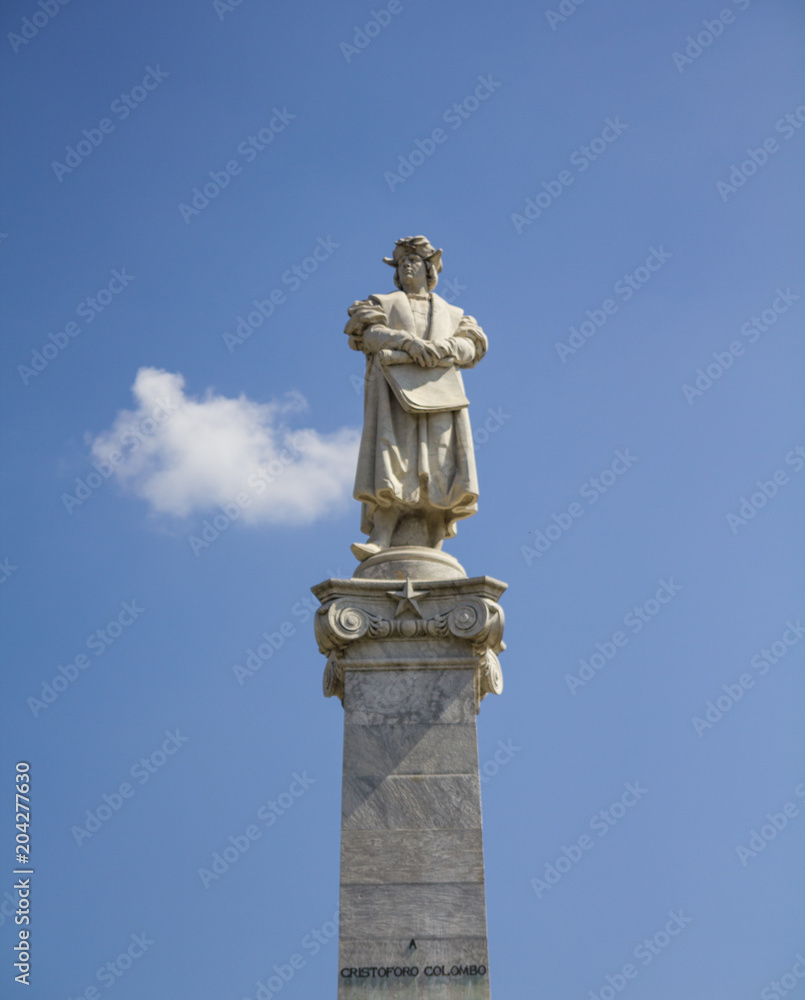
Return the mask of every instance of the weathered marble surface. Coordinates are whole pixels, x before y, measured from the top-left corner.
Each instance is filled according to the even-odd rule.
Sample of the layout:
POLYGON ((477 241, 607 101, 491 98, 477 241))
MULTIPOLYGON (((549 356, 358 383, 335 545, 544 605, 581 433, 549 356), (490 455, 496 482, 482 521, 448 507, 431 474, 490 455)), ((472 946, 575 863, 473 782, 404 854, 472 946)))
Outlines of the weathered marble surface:
POLYGON ((391 722, 377 725, 357 725, 344 723, 349 730, 344 739, 344 771, 353 775, 384 774, 435 774, 478 773, 476 728, 474 724, 474 703, 470 702, 471 713, 465 712, 465 722, 448 725, 441 725, 391 722))
POLYGON ((430 883, 422 885, 399 884, 366 886, 342 885, 340 927, 345 937, 356 937, 370 927, 374 938, 384 938, 391 935, 399 939, 416 939, 417 935, 439 937, 485 936, 486 930, 484 887, 482 883, 460 883, 438 884, 430 883))
POLYGON ((345 724, 370 726, 398 724, 404 725, 473 724, 475 719, 475 686, 474 669, 374 670, 349 671, 345 679, 344 707, 345 711, 345 724))
POLYGON ((502 644, 503 616, 497 602, 505 585, 486 577, 436 581, 329 580, 313 589, 322 602, 315 627, 320 648, 328 657, 324 691, 341 697, 345 713, 342 806, 341 896, 338 1000, 376 997, 385 1000, 490 1000, 476 717, 483 695, 501 688, 493 673, 502 644))
MULTIPOLYGON (((415 723, 423 710, 430 721, 429 697, 445 698, 449 692, 424 694, 445 681, 417 679, 416 686, 425 685, 422 695, 407 702, 392 700, 400 684, 412 685, 416 671, 467 669, 473 671, 475 712, 487 693, 501 693, 503 684, 498 655, 505 647, 503 641, 504 613, 497 602, 506 585, 487 576, 416 583, 391 580, 328 580, 311 589, 322 603, 315 617, 315 629, 320 651, 328 657, 323 684, 325 695, 342 698, 348 711, 364 712, 363 699, 374 717, 355 718, 364 725, 394 720, 394 712, 405 714, 404 722, 415 723), (347 671, 353 679, 350 684, 360 684, 361 671, 406 671, 411 677, 390 676, 385 688, 374 683, 350 706, 345 696, 347 671)), ((462 712, 463 706, 457 704, 452 710, 462 712)))
POLYGON ((345 774, 343 780, 342 803, 342 830, 420 829, 465 829, 480 825, 480 793, 478 776, 464 775, 380 776, 350 776, 345 774))
POLYGON ((341 884, 367 885, 376 883, 415 884, 454 882, 483 882, 484 877, 481 829, 477 827, 468 829, 383 830, 346 830, 342 833, 341 856, 341 884))
POLYGON ((408 577, 420 581, 456 579, 465 579, 467 575, 463 567, 455 557, 439 549, 411 545, 405 546, 397 546, 386 548, 360 562, 354 574, 355 579, 403 580, 408 577))

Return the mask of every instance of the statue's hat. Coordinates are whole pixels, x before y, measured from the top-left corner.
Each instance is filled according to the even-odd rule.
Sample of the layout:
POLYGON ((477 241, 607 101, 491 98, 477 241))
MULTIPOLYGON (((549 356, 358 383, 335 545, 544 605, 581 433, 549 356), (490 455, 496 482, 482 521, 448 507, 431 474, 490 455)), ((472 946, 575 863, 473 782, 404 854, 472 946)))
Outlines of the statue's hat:
POLYGON ((443 270, 442 259, 442 250, 434 248, 430 242, 422 234, 397 240, 392 257, 384 257, 383 262, 396 268, 403 256, 413 253, 432 264, 437 274, 443 270))

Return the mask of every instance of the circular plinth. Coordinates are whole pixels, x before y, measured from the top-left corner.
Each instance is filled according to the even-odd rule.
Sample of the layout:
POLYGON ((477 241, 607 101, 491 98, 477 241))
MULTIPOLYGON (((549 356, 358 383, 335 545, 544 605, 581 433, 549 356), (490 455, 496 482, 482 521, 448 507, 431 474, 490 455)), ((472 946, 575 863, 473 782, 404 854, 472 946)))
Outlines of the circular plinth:
POLYGON ((465 579, 467 575, 460 563, 452 556, 437 549, 415 546, 395 546, 370 556, 359 564, 352 578, 370 579, 401 580, 407 578, 418 581, 431 580, 465 579))

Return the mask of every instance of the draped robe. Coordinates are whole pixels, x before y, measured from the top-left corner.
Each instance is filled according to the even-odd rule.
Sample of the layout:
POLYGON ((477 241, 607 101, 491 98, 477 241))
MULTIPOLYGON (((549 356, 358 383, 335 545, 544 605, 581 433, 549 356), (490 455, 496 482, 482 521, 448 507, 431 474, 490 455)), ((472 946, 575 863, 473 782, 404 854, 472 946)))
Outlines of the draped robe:
POLYGON ((408 510, 443 511, 447 537, 455 536, 455 521, 477 512, 478 486, 470 422, 466 407, 421 413, 406 412, 396 397, 384 374, 379 352, 385 350, 402 350, 404 341, 417 338, 434 343, 440 358, 452 358, 456 368, 471 368, 486 354, 487 338, 474 319, 431 292, 429 315, 413 309, 407 293, 400 291, 371 297, 353 304, 346 330, 352 349, 364 351, 367 359, 364 401, 364 421, 353 496, 362 502, 361 531, 371 533, 376 507, 396 506, 408 510))

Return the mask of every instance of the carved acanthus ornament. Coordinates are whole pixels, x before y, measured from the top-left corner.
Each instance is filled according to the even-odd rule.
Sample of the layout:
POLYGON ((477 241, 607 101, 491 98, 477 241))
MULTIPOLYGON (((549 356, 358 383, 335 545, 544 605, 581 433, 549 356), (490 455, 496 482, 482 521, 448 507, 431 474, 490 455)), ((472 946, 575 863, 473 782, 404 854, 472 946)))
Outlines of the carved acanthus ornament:
POLYGON ((466 642, 476 663, 476 690, 478 703, 488 693, 500 694, 504 685, 497 654, 506 648, 503 642, 504 616, 502 608, 489 598, 462 595, 455 606, 427 617, 388 617, 369 608, 357 606, 354 597, 337 597, 318 609, 315 620, 315 633, 320 651, 328 657, 323 679, 324 695, 344 698, 344 660, 349 657, 350 646, 363 640, 444 640, 457 639, 466 642))

